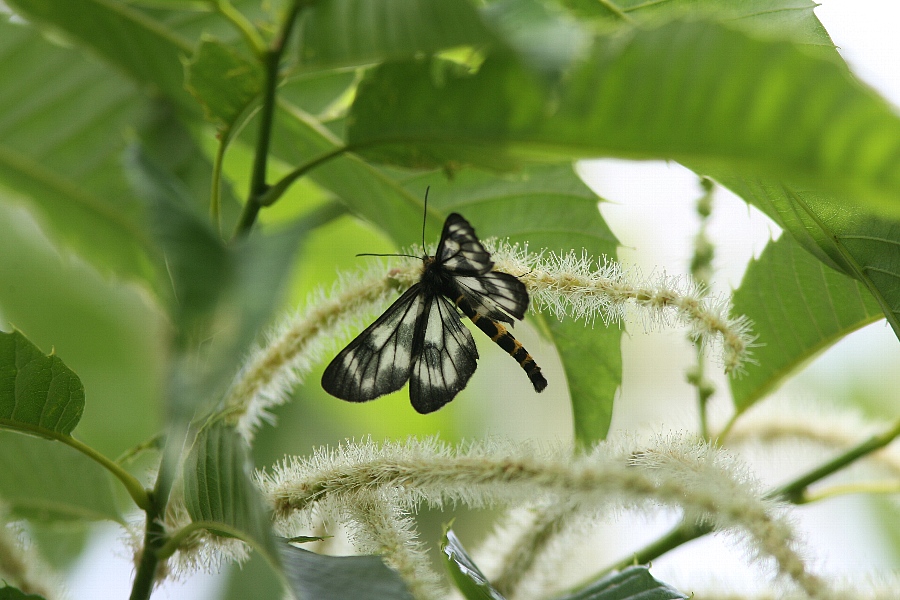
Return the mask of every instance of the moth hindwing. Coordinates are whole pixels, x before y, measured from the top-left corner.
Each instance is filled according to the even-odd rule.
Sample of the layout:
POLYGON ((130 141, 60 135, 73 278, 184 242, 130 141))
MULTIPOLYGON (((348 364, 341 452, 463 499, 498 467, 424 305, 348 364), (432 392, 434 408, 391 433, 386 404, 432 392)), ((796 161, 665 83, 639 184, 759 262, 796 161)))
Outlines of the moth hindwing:
POLYGON ((516 359, 525 371, 537 392, 543 391, 548 385, 535 361, 502 323, 513 324, 513 319, 522 320, 530 300, 525 285, 514 276, 493 270, 494 263, 469 223, 456 212, 446 218, 435 256, 423 256, 423 270, 419 281, 400 296, 382 315, 344 348, 326 368, 322 378, 322 386, 330 394, 350 402, 364 402, 398 390, 409 380, 412 406, 422 414, 433 412, 449 402, 464 388, 475 371, 478 352, 470 332, 461 322, 460 311, 495 342, 516 359))

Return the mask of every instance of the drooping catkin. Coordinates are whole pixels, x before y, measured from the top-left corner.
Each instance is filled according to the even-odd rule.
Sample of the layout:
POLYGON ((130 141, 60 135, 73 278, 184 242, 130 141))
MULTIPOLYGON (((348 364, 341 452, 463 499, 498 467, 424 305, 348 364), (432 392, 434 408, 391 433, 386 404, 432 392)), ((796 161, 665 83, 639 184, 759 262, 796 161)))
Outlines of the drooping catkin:
POLYGON ((308 458, 290 458, 259 476, 259 484, 275 509, 276 519, 288 530, 293 519, 323 502, 333 508, 351 501, 361 493, 368 494, 383 489, 396 490, 395 501, 401 510, 412 510, 422 502, 439 506, 447 502, 459 502, 471 506, 512 506, 527 502, 577 501, 596 509, 603 506, 648 507, 648 502, 683 508, 688 519, 703 520, 717 529, 739 533, 759 557, 775 561, 778 571, 812 597, 828 598, 827 585, 810 573, 798 551, 793 531, 777 503, 764 499, 758 485, 727 454, 711 446, 679 439, 659 439, 652 445, 628 451, 610 444, 600 444, 591 453, 573 456, 561 448, 550 450, 496 443, 474 444, 458 451, 433 441, 378 445, 369 442, 343 445, 335 450, 323 450, 308 458))

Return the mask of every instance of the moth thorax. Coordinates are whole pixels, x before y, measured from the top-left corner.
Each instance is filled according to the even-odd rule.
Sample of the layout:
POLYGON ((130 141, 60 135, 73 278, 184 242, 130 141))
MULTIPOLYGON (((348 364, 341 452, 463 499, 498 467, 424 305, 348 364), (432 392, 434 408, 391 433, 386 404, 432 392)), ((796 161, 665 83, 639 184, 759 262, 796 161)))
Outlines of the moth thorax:
POLYGON ((453 288, 452 283, 452 275, 445 270, 439 262, 432 257, 428 257, 423 262, 423 271, 421 277, 421 282, 423 286, 438 293, 446 293, 446 290, 453 288))

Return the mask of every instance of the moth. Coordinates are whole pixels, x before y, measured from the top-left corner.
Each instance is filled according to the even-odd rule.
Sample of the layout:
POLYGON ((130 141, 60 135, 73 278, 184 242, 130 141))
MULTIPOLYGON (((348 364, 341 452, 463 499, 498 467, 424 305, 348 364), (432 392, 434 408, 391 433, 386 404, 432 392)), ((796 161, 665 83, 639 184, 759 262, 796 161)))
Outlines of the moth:
POLYGON ((350 402, 364 402, 398 390, 408 381, 411 404, 418 413, 426 414, 437 410, 452 400, 467 384, 474 372, 479 355, 470 332, 462 323, 460 311, 520 364, 537 392, 545 390, 547 382, 533 358, 502 323, 513 324, 513 319, 522 320, 529 303, 529 296, 523 282, 510 274, 494 271, 491 256, 478 239, 472 226, 458 213, 447 216, 435 255, 422 257, 423 267, 419 281, 402 294, 382 315, 344 348, 325 369, 321 385, 330 394, 350 402))

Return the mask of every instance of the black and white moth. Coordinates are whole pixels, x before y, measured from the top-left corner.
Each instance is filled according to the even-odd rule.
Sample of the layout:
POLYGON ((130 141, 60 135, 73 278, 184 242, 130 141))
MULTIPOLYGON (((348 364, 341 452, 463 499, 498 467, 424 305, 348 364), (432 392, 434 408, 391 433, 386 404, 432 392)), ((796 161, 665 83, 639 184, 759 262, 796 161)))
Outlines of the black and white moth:
POLYGON ((529 296, 523 283, 510 274, 493 271, 494 264, 469 223, 459 214, 453 213, 446 219, 435 256, 424 256, 421 279, 400 296, 377 320, 354 339, 329 364, 322 377, 322 387, 330 394, 350 402, 364 402, 398 390, 409 380, 411 404, 421 414, 434 412, 449 402, 464 388, 476 369, 476 360, 479 356, 472 336, 463 324, 457 308, 522 366, 537 392, 545 390, 547 382, 532 357, 501 322, 513 325, 513 318, 522 320, 529 303, 529 296))

